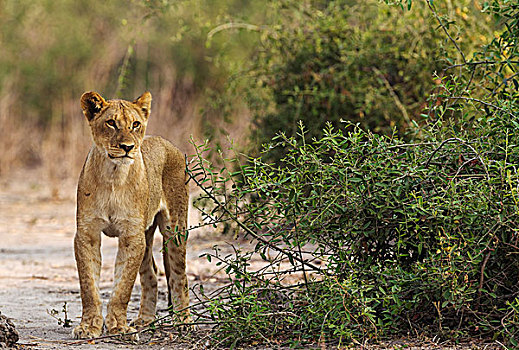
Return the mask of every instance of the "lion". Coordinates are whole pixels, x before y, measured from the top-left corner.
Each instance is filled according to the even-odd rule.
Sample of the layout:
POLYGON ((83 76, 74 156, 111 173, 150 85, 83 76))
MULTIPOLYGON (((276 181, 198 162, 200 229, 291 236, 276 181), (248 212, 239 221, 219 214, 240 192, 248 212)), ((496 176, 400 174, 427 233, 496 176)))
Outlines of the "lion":
POLYGON ((169 142, 160 137, 144 136, 151 109, 151 95, 148 91, 132 102, 124 100, 106 100, 97 92, 85 92, 81 98, 81 108, 89 124, 94 144, 89 152, 80 175, 77 190, 77 229, 74 240, 74 251, 78 271, 82 304, 82 316, 80 324, 72 331, 75 338, 89 338, 101 336, 103 328, 102 304, 99 291, 99 282, 101 267, 101 233, 118 239, 118 250, 116 258, 113 291, 107 306, 107 312, 104 324, 109 334, 128 333, 153 321, 155 317, 157 298, 157 268, 152 253, 153 235, 158 225, 164 241, 163 257, 168 289, 168 306, 179 311, 189 323, 189 307, 188 284, 186 274, 186 235, 188 200, 185 159, 182 153, 169 142), (142 288, 139 315, 130 327, 127 321, 127 308, 138 271, 142 288))

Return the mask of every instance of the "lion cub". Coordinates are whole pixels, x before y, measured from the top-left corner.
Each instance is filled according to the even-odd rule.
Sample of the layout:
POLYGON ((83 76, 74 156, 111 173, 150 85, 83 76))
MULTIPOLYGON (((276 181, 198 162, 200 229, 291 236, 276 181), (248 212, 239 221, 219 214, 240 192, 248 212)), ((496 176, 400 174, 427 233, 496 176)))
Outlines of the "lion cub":
POLYGON ((106 100, 95 92, 87 92, 81 96, 81 107, 90 127, 94 143, 87 157, 79 179, 77 194, 77 230, 74 241, 74 249, 80 283, 82 306, 82 321, 73 331, 75 338, 87 338, 100 336, 103 328, 102 305, 99 292, 99 279, 101 268, 101 233, 118 238, 118 250, 116 259, 113 291, 108 304, 105 324, 109 334, 124 333, 135 331, 127 323, 127 308, 136 276, 139 271, 142 292, 139 316, 133 323, 138 327, 154 320, 157 300, 157 268, 152 255, 153 234, 158 224, 165 243, 163 255, 168 288, 168 303, 176 310, 185 310, 183 314, 188 320, 189 316, 187 309, 189 305, 187 281, 185 267, 186 241, 182 233, 187 224, 188 196, 186 186, 185 160, 183 154, 169 142, 159 137, 144 137, 151 106, 151 95, 148 91, 132 102, 121 100, 106 100))

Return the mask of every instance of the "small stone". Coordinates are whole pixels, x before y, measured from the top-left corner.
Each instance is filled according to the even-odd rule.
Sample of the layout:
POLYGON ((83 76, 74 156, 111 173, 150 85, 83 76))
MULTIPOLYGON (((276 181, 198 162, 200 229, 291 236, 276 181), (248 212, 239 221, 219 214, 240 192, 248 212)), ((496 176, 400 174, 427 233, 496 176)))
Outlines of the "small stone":
POLYGON ((10 319, 0 313, 0 348, 8 347, 13 347, 15 343, 19 340, 19 335, 16 330, 14 325, 10 319))

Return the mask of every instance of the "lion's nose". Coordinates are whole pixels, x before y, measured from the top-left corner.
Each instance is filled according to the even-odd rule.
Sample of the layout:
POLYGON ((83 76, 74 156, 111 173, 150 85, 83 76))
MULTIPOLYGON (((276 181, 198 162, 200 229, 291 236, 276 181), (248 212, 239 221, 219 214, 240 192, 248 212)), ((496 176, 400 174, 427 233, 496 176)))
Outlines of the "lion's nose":
POLYGON ((119 147, 125 151, 127 153, 129 153, 134 147, 134 145, 119 144, 119 147))

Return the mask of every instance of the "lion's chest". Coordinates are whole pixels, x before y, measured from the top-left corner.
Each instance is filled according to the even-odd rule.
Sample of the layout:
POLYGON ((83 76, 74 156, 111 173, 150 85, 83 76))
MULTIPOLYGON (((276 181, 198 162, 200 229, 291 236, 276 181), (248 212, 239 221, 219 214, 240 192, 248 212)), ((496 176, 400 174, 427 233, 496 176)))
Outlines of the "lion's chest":
POLYGON ((107 191, 103 189, 99 190, 93 194, 92 202, 92 206, 90 206, 92 217, 96 217, 102 224, 102 231, 109 236, 114 237, 118 236, 123 232, 136 229, 143 230, 145 223, 143 206, 146 209, 146 204, 141 196, 139 196, 133 191, 125 189, 114 189, 107 191))
POLYGON ((117 237, 126 232, 143 232, 150 223, 150 205, 155 204, 150 198, 150 190, 144 164, 141 159, 130 164, 117 165, 112 162, 105 162, 96 167, 88 163, 78 186, 78 224, 84 223, 92 229, 103 231, 107 236, 117 237))

